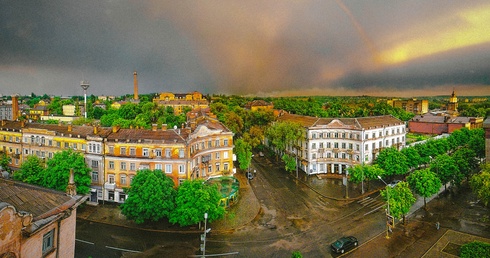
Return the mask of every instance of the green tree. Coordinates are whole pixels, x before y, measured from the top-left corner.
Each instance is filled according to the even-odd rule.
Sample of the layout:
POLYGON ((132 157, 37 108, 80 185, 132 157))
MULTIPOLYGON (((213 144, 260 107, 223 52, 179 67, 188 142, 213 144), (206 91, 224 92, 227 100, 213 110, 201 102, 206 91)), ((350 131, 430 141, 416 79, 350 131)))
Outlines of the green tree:
POLYGON ((400 182, 394 187, 387 186, 385 189, 381 191, 381 195, 384 199, 388 201, 390 208, 390 215, 394 216, 395 218, 399 219, 403 217, 403 222, 405 225, 405 215, 409 212, 411 207, 415 203, 416 199, 413 194, 409 187, 408 182, 400 182), (389 199, 387 198, 389 193, 389 199))
POLYGON ((174 184, 171 178, 167 177, 161 170, 153 170, 145 169, 137 172, 132 181, 130 188, 124 190, 128 196, 124 204, 120 206, 122 214, 124 214, 128 219, 133 220, 138 224, 140 224, 148 220, 157 221, 164 217, 168 218, 175 207, 175 202, 176 190, 173 188, 174 184))
POLYGON ((468 243, 461 246, 460 253, 460 257, 463 258, 472 258, 476 257, 481 258, 490 258, 490 244, 485 242, 475 241, 468 243))
POLYGON ((19 170, 14 173, 14 179, 19 180, 23 182, 31 184, 40 185, 42 181, 42 177, 45 168, 43 160, 38 157, 34 155, 29 155, 25 161, 22 164, 19 170))
POLYGON ((475 152, 477 158, 482 159, 485 157, 485 132, 482 128, 478 128, 470 131, 470 138, 468 142, 468 147, 475 152))
POLYGON ((450 182, 454 183, 455 185, 459 185, 461 182, 463 177, 460 172, 457 166, 455 161, 452 157, 447 154, 443 154, 438 156, 431 162, 430 166, 430 170, 435 173, 441 181, 444 186, 446 191, 446 184, 450 182))
POLYGON ((364 193, 364 186, 363 182, 365 181, 368 183, 367 188, 368 190, 369 188, 369 182, 374 179, 378 178, 378 176, 383 176, 386 172, 377 165, 371 165, 359 164, 354 166, 348 168, 349 177, 350 179, 349 180, 355 183, 362 183, 361 191, 363 195, 364 193))
POLYGON ((477 159, 475 151, 465 146, 461 148, 459 148, 453 152, 452 158, 453 158, 458 168, 458 171, 461 173, 462 177, 467 177, 465 178, 469 179, 471 175, 476 169, 478 165, 478 159, 477 159))
POLYGON ((4 152, 0 152, 0 164, 1 168, 7 171, 10 171, 10 169, 9 165, 11 161, 11 158, 4 152))
POLYGON ((406 158, 407 164, 411 169, 416 168, 423 163, 420 155, 416 149, 412 147, 407 147, 409 148, 405 148, 400 151, 406 158))
POLYGON ((303 256, 300 251, 294 251, 291 256, 291 258, 302 258, 303 256))
POLYGON ((241 138, 235 141, 235 154, 236 154, 240 169, 244 170, 248 168, 250 166, 252 155, 252 149, 250 145, 245 141, 241 138))
POLYGON ((42 176, 41 185, 43 186, 61 191, 65 191, 69 180, 70 170, 73 169, 74 173, 74 179, 77 189, 77 193, 82 194, 87 194, 90 189, 91 180, 90 173, 91 169, 87 165, 82 154, 69 149, 54 153, 52 160, 51 158, 47 160, 47 166, 42 176))
POLYGON ((284 160, 285 166, 285 170, 291 173, 292 172, 296 170, 296 162, 295 157, 285 154, 282 157, 283 162, 284 160))
POLYGON ((490 202, 490 165, 487 164, 482 166, 482 171, 478 174, 473 175, 471 178, 470 183, 470 188, 471 186, 473 192, 482 202, 487 207, 490 202))
POLYGON ((384 170, 388 175, 403 175, 407 173, 409 169, 406 156, 399 151, 395 148, 391 147, 382 150, 379 154, 375 161, 375 164, 378 164, 380 168, 384 170))
POLYGON ((298 123, 286 121, 284 122, 279 122, 275 123, 266 130, 266 136, 269 141, 269 144, 276 149, 277 152, 281 154, 285 151, 287 145, 296 143, 299 140, 305 136, 306 130, 298 123))
POLYGON ((170 215, 170 222, 174 224, 177 223, 182 226, 194 225, 204 220, 204 214, 207 213, 209 222, 220 219, 224 216, 225 210, 219 204, 221 197, 216 185, 208 185, 202 180, 185 180, 180 186, 177 191, 176 202, 176 207, 170 215))
POLYGON ((437 175, 429 169, 423 169, 421 170, 417 170, 413 172, 407 177, 407 181, 409 184, 411 189, 413 189, 416 193, 424 198, 424 209, 426 209, 426 198, 431 196, 437 193, 441 187, 441 182, 437 175))

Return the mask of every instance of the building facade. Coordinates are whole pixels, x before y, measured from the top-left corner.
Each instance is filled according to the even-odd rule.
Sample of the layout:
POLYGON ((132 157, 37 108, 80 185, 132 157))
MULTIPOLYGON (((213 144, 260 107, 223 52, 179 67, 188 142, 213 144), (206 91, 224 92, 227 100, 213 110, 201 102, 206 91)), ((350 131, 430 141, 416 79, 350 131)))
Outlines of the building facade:
POLYGON ((233 165, 233 133, 213 117, 206 117, 199 119, 195 119, 187 126, 180 128, 169 128, 165 125, 153 125, 152 129, 121 129, 117 127, 78 126, 59 124, 41 124, 2 120, 0 128, 0 150, 7 154, 11 159, 11 166, 14 170, 19 168, 28 155, 35 155, 43 159, 51 159, 55 153, 67 149, 71 149, 84 155, 86 163, 91 170, 91 185, 90 202, 97 203, 101 201, 122 202, 126 199, 123 189, 130 186, 132 178, 136 175, 137 171, 143 169, 160 170, 174 181, 174 185, 178 186, 183 180, 200 178, 205 179, 216 176, 225 175, 230 175, 234 172, 233 165))
POLYGON ((0 179, 0 237, 0 257, 75 257, 75 252, 76 210, 79 205, 84 202, 86 198, 82 196, 73 195, 69 195, 65 193, 9 180, 0 179))
POLYGON ((428 112, 429 110, 428 106, 429 108, 428 100, 427 100, 407 99, 409 100, 395 100, 392 102, 393 104, 392 106, 396 108, 400 108, 408 112, 409 112, 413 113, 417 115, 420 114, 424 114, 428 112))
POLYGON ((209 102, 203 96, 200 92, 195 91, 191 93, 179 93, 163 92, 158 95, 158 97, 154 98, 153 101, 155 103, 159 106, 172 107, 174 110, 174 114, 178 115, 184 112, 186 108, 193 109, 205 108, 209 107, 209 102))
POLYGON ((408 126, 409 132, 413 133, 430 134, 435 134, 439 135, 447 133, 451 133, 456 130, 460 129, 464 127, 469 129, 482 128, 483 126, 483 117, 453 117, 449 115, 445 114, 435 115, 431 113, 428 113, 423 115, 418 115, 414 117, 408 122, 408 126))
POLYGON ((297 158, 300 168, 309 175, 314 174, 331 173, 346 174, 348 167, 360 164, 368 164, 372 163, 382 149, 392 147, 400 149, 405 146, 405 140, 406 131, 404 122, 392 116, 384 116, 353 118, 319 118, 288 114, 283 114, 278 117, 278 121, 287 121, 299 123, 306 129, 306 135, 304 139, 297 143, 289 144, 286 151, 297 158))

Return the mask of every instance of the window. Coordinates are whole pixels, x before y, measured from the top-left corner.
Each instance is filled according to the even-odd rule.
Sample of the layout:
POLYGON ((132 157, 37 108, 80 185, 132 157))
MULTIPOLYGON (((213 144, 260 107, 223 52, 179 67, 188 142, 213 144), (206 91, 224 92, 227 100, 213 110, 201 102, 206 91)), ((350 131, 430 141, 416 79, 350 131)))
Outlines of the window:
POLYGON ((84 150, 86 149, 86 144, 82 144, 81 149, 84 150))
POLYGON ((126 155, 126 147, 121 147, 120 150, 120 154, 122 155, 126 155))
POLYGON ((166 164, 165 167, 165 173, 172 173, 172 165, 170 164, 166 164))
POLYGON ((224 159, 228 159, 229 157, 228 151, 226 151, 222 154, 224 154, 223 157, 224 159))
POLYGON ((114 146, 109 146, 109 154, 114 154, 114 146))
POLYGON ((162 164, 155 164, 155 170, 162 170, 162 164))
POLYGON ((218 160, 220 159, 220 152, 216 152, 215 155, 215 159, 218 160))
POLYGON ((221 171, 220 170, 220 163, 216 163, 215 166, 216 169, 214 170, 217 172, 221 171))
POLYGON ((120 169, 122 170, 126 170, 126 162, 121 162, 120 165, 120 169))
POLYGON ((135 171, 136 169, 136 164, 134 163, 130 163, 130 169, 131 171, 135 171))
POLYGON ((312 147, 310 148, 315 149, 316 149, 316 143, 312 143, 312 147))
POLYGON ((114 161, 109 161, 109 169, 114 169, 114 161))
POLYGON ((149 149, 147 148, 143 148, 143 155, 144 157, 148 157, 149 155, 149 149))
POLYGON ((108 180, 110 184, 114 184, 115 183, 114 176, 115 175, 112 174, 108 175, 108 180))
POLYGON ((343 142, 341 145, 342 147, 342 149, 346 149, 346 143, 343 142))
POLYGON ((339 146, 338 142, 335 142, 334 144, 334 148, 339 148, 339 146))
POLYGON ((47 254, 49 252, 54 249, 54 229, 51 230, 43 235, 43 239, 42 252, 43 255, 47 254))
POLYGON ((120 181, 121 185, 126 185, 126 175, 120 175, 120 181))
POLYGON ((161 157, 162 156, 162 152, 161 149, 156 149, 155 152, 156 157, 161 157))
POLYGON ((208 141, 208 148, 211 148, 212 146, 212 142, 210 141, 208 141))
POLYGON ((69 148, 69 143, 67 142, 65 142, 64 145, 65 148, 69 148))
POLYGON ((181 149, 179 151, 179 158, 184 158, 184 151, 185 150, 181 149))
POLYGON ((224 139, 224 146, 228 146, 228 139, 224 139))
POLYGON ((135 156, 136 154, 136 149, 134 148, 130 148, 130 156, 135 156))
POLYGON ((92 171, 92 177, 91 175, 92 181, 93 182, 98 182, 98 172, 94 171, 92 171))
POLYGON ((179 165, 179 172, 180 174, 185 173, 185 170, 184 165, 179 165))
POLYGON ((93 160, 91 161, 92 165, 92 168, 98 168, 98 161, 97 160, 93 160))
POLYGON ((220 140, 219 139, 215 141, 215 147, 219 147, 220 145, 220 140))
POLYGON ((331 143, 329 142, 327 142, 326 146, 328 147, 326 148, 331 148, 331 143))
POLYGON ((171 149, 165 149, 165 156, 166 158, 170 158, 171 154, 171 149))
POLYGON ((228 163, 224 163, 224 171, 228 171, 229 169, 229 164, 228 163))

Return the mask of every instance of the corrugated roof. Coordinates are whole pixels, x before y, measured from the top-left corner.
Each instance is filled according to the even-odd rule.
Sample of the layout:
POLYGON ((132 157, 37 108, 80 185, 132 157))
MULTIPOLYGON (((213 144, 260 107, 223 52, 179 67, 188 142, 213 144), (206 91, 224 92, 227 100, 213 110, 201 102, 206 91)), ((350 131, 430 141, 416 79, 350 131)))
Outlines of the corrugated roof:
POLYGON ((0 179, 0 202, 5 202, 15 207, 17 211, 25 211, 33 215, 34 220, 39 219, 56 214, 74 205, 77 200, 81 198, 80 196, 71 197, 62 192, 56 191, 49 189, 22 183, 15 181, 0 179))

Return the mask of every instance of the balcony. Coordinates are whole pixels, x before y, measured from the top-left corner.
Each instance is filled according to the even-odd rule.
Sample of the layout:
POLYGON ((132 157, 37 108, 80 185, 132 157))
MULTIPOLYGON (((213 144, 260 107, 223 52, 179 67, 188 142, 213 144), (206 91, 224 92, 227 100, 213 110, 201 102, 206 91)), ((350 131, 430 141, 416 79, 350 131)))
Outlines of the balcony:
POLYGON ((116 189, 116 185, 115 183, 105 182, 104 187, 105 189, 113 191, 116 189))

